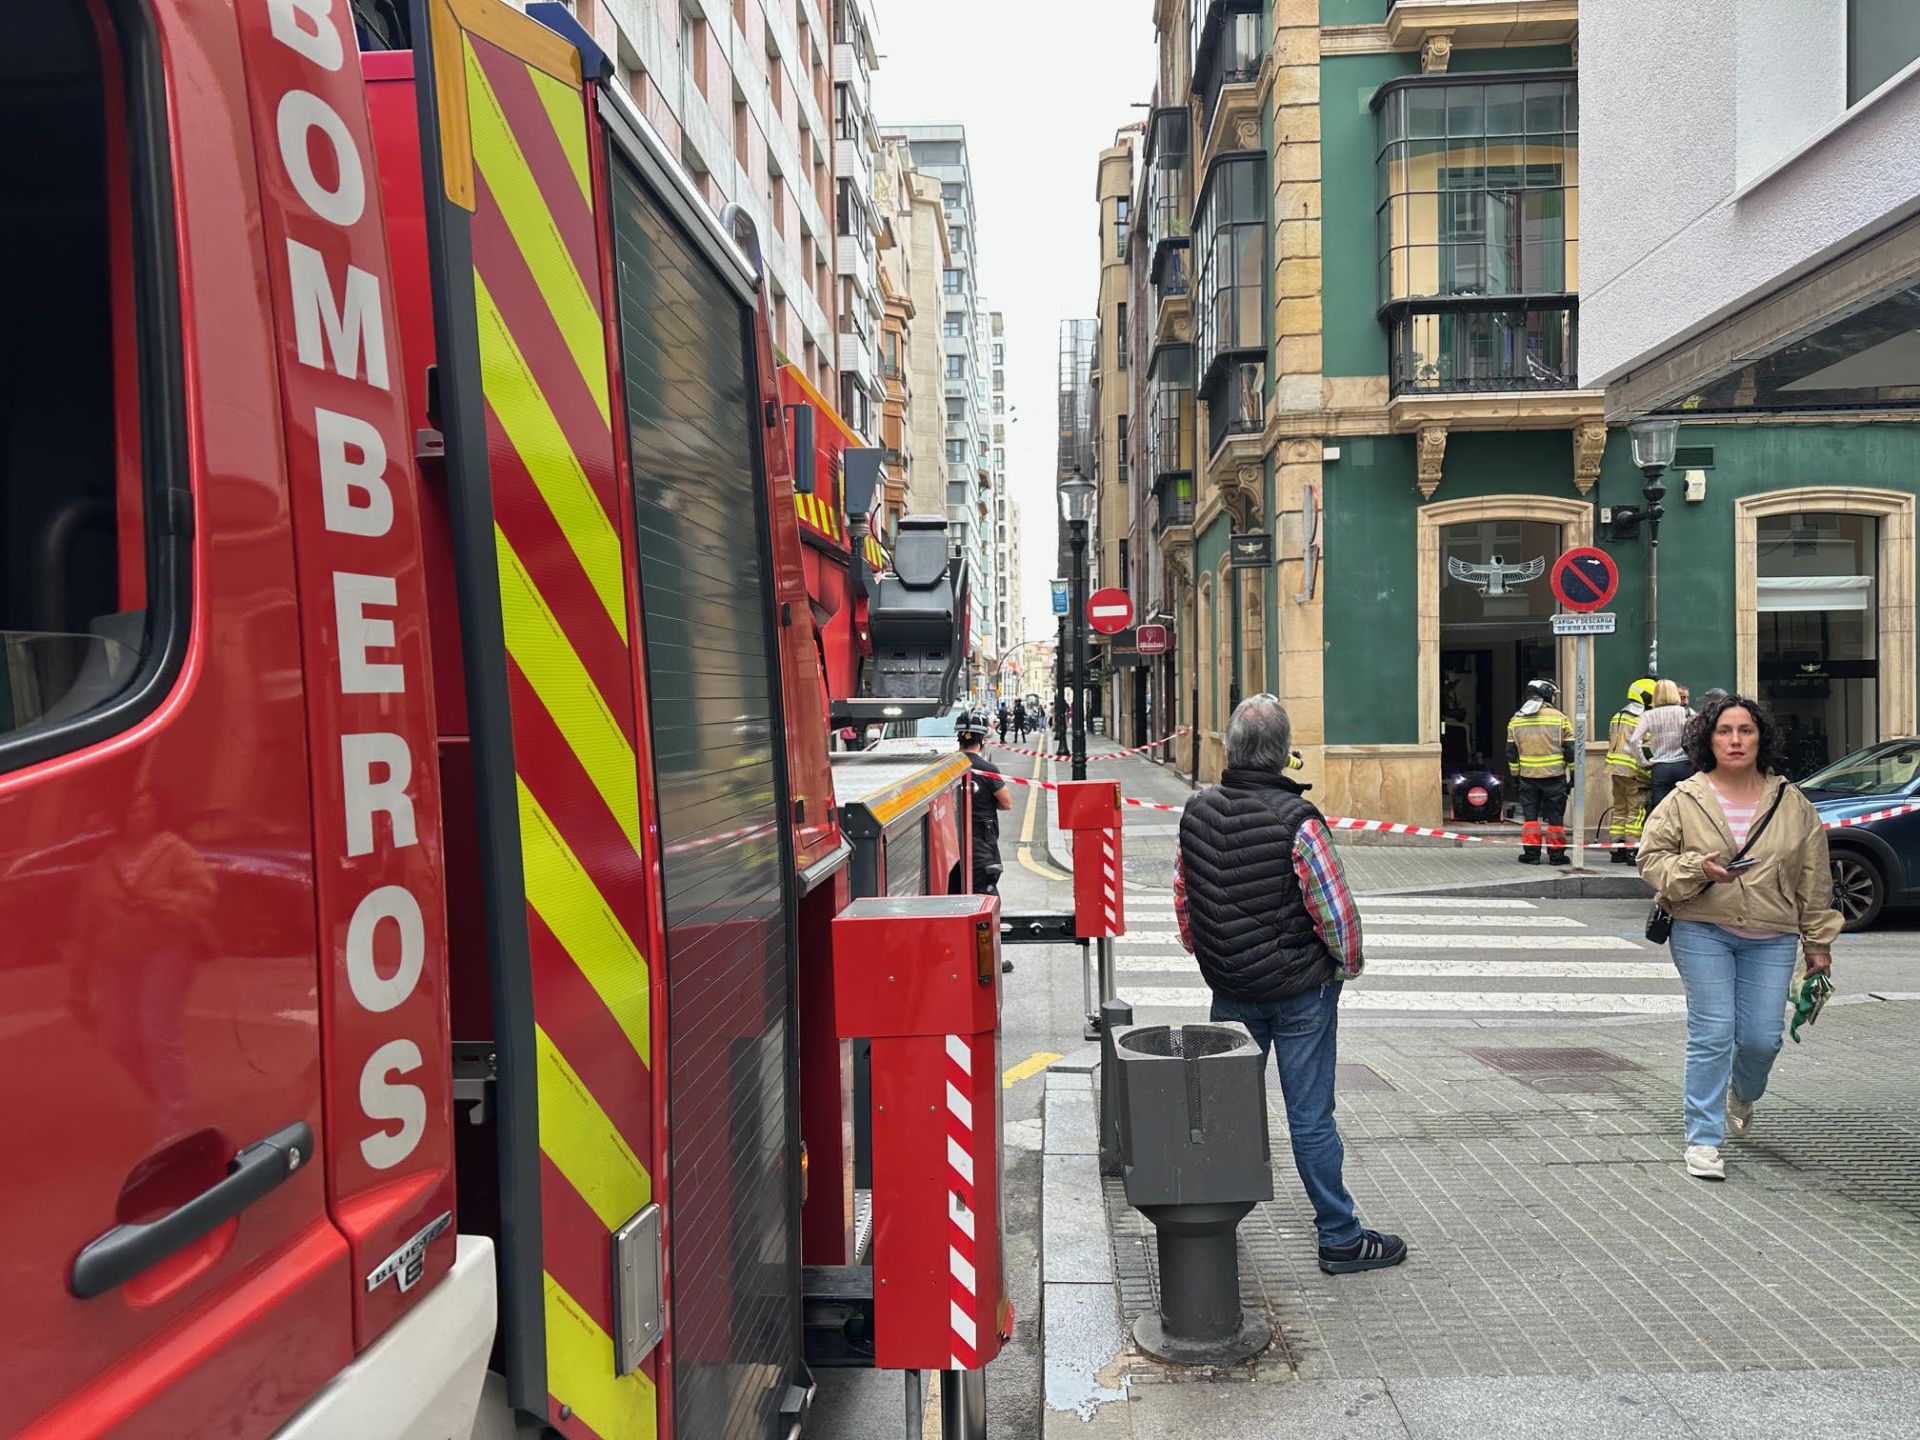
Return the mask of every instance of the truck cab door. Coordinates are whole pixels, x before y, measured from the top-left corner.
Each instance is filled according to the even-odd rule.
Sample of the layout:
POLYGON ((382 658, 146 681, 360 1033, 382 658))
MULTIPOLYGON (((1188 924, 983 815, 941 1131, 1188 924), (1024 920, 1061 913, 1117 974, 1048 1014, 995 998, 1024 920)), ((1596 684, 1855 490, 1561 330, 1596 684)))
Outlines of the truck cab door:
POLYGON ((9 1158, 0 1203, 0 1433, 33 1437, 263 1435, 352 1358, 348 1245, 332 1222, 317 1147, 326 1143, 307 733, 272 312, 262 283, 251 124, 234 8, 196 1, 49 0, 0 15, 9 90, 0 125, 0 273, 33 281, 9 285, 9 329, 34 343, 12 350, 0 375, 0 936, 0 1147, 9 1158))

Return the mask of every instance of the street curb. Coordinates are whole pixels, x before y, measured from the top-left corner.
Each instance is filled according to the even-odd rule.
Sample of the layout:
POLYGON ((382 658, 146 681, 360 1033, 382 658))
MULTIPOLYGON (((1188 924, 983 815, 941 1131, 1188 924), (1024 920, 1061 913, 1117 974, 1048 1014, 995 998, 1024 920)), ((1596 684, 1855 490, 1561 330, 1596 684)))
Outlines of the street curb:
POLYGON ((1617 873, 1569 871, 1557 875, 1533 876, 1507 881, 1476 880, 1393 889, 1355 890, 1360 897, 1379 896, 1551 899, 1627 899, 1652 901, 1654 890, 1635 872, 1617 873))
POLYGON ((1040 1208, 1042 1435, 1050 1436, 1132 1433, 1127 1411, 1129 1384, 1119 1363, 1128 1349, 1118 1283, 1108 1255, 1095 1264, 1086 1253, 1090 1245, 1110 1245, 1108 1221, 1098 1167, 1094 1078, 1098 1047, 1088 1047, 1047 1071, 1040 1208))

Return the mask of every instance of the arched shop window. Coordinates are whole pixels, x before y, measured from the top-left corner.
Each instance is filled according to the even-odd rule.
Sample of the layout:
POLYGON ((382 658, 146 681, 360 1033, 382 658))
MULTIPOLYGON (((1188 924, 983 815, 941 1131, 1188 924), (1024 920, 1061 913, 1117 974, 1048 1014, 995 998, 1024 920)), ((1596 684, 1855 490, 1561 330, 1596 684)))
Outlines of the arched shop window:
POLYGON ((1811 512, 1758 517, 1756 524, 1756 609, 1759 695, 1786 732, 1788 774, 1798 777, 1879 739, 1878 557, 1881 521, 1873 515, 1811 512))

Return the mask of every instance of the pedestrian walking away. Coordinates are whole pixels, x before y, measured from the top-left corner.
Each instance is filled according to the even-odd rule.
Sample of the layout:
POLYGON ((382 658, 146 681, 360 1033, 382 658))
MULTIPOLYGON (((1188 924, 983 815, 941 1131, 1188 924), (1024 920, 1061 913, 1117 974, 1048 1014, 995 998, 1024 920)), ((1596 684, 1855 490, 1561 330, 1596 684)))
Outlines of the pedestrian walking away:
POLYGON ((1343 1179, 1344 1148, 1334 1118, 1338 1006, 1345 981, 1362 972, 1361 921, 1322 817, 1289 778, 1291 725, 1279 699, 1266 693, 1242 701, 1230 718, 1225 739, 1227 766, 1218 785, 1194 793, 1182 813, 1174 872, 1174 906, 1180 934, 1213 994, 1210 1019, 1240 1022, 1276 1061, 1297 1172, 1314 1211, 1321 1271, 1342 1274, 1398 1265, 1409 1249, 1401 1238, 1362 1227, 1343 1179))
POLYGON ((1540 864, 1543 829, 1549 865, 1569 865, 1565 819, 1570 774, 1575 764, 1573 724, 1555 705, 1557 687, 1553 681, 1541 677, 1527 684, 1527 698, 1510 722, 1507 737, 1507 760, 1516 778, 1523 818, 1520 864, 1540 864))
MULTIPOLYGON (((1693 715, 1684 702, 1684 692, 1673 680, 1663 678, 1655 686, 1652 705, 1640 716, 1629 737, 1630 748, 1649 757, 1649 790, 1647 809, 1649 815, 1682 779, 1693 773, 1693 765, 1687 754, 1684 738, 1685 727, 1693 715)), ((1724 698, 1725 692, 1717 692, 1717 697, 1724 698)))
POLYGON ((1610 852, 1613 864, 1632 864, 1646 814, 1649 791, 1649 767, 1641 749, 1632 740, 1639 721, 1654 698, 1656 686, 1651 677, 1634 681, 1628 688, 1626 704, 1611 719, 1606 760, 1611 780, 1612 802, 1609 838, 1615 848, 1610 852))
POLYGON ((1650 817, 1642 840, 1638 867, 1672 920, 1671 949, 1685 989, 1688 1029, 1684 1075, 1686 1170, 1700 1179, 1724 1180, 1723 1141, 1748 1134, 1778 1054, 1797 947, 1810 974, 1830 974, 1832 945, 1843 922, 1834 906, 1827 838, 1811 802, 1782 775, 1781 732, 1756 701, 1735 695, 1710 704, 1688 730, 1688 748, 1695 770, 1650 817))

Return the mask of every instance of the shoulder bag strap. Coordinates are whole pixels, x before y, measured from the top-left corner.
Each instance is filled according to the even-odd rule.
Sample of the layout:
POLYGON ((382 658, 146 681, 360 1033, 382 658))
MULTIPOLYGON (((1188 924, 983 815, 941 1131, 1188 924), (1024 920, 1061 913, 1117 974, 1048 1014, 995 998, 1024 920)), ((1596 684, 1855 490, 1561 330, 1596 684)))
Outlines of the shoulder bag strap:
MULTIPOLYGON (((1774 801, 1760 821, 1750 830, 1746 841, 1732 858, 1735 862, 1744 857, 1761 836, 1779 809, 1786 793, 1791 787, 1790 782, 1783 782, 1774 801)), ((1697 899, 1712 888, 1713 881, 1708 881, 1689 899, 1697 899)))

